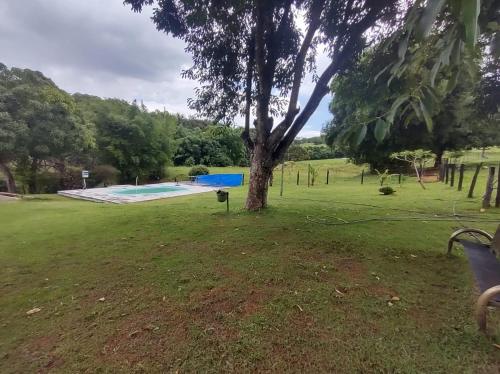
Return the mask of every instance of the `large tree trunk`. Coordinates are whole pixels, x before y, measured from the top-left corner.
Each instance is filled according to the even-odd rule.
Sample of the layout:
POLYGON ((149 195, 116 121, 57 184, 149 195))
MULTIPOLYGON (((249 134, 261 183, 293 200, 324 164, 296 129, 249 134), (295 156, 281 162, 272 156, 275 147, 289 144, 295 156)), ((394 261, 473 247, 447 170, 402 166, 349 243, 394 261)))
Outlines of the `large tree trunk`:
POLYGON ((15 180, 8 166, 0 161, 0 171, 5 175, 6 179, 7 189, 9 193, 16 193, 16 187, 15 180))
POLYGON ((266 207, 267 205, 268 183, 272 173, 275 163, 273 162, 271 152, 270 152, 260 145, 256 145, 253 151, 250 172, 249 189, 245 207, 249 210, 255 211, 266 207))
POLYGON ((308 55, 316 33, 321 25, 321 18, 326 5, 325 0, 312 0, 310 7, 309 22, 299 50, 293 61, 293 77, 289 95, 288 109, 285 116, 277 126, 273 126, 273 120, 270 116, 271 102, 281 44, 279 40, 285 32, 291 10, 292 1, 286 2, 281 19, 275 26, 274 16, 275 5, 265 0, 257 0, 255 11, 255 27, 252 38, 248 44, 248 54, 245 100, 245 129, 242 135, 246 145, 252 153, 248 196, 246 202, 246 210, 258 210, 266 207, 267 203, 268 182, 273 170, 285 156, 288 149, 295 138, 317 108, 324 96, 330 92, 330 81, 357 53, 359 41, 362 35, 380 16, 381 8, 374 7, 359 20, 348 25, 347 20, 355 12, 352 0, 347 2, 346 19, 344 25, 349 31, 335 46, 331 62, 317 80, 309 99, 302 110, 298 105, 298 100, 308 55), (256 79, 255 114, 255 136, 250 139, 250 110, 252 99, 252 78, 255 74, 256 79))

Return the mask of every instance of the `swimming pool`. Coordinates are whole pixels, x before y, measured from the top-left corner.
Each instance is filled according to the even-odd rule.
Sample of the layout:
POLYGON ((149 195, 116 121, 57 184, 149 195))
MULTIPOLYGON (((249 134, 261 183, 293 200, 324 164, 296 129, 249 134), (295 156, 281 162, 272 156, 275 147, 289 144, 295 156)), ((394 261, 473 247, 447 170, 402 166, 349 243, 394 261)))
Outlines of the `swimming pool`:
POLYGON ((186 195, 216 191, 217 187, 186 184, 166 183, 138 186, 130 185, 123 185, 99 188, 95 188, 72 190, 58 191, 58 195, 97 202, 107 202, 120 204, 147 201, 186 195))
POLYGON ((143 195, 154 194, 183 191, 187 189, 179 186, 166 185, 161 186, 150 186, 130 187, 123 189, 112 191, 113 194, 120 195, 143 195))

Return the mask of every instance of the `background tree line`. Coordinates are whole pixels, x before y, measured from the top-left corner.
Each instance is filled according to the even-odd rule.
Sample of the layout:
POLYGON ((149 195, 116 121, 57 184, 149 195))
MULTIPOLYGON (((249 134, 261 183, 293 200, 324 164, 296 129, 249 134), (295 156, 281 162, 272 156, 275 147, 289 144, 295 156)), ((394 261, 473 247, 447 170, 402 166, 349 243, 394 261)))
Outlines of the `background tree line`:
MULTIPOLYGON (((163 111, 148 111, 144 104, 116 99, 106 99, 78 93, 71 95, 57 87, 55 83, 41 73, 27 69, 9 68, 0 63, 0 188, 11 192, 40 193, 81 187, 81 169, 90 170, 89 185, 104 185, 116 183, 133 183, 137 177, 141 182, 159 180, 164 178, 167 165, 248 166, 250 161, 241 137, 242 128, 216 124, 211 121, 184 117, 163 111)), ((332 154, 320 138, 320 144, 303 144, 306 153, 297 159, 329 158, 332 154)))

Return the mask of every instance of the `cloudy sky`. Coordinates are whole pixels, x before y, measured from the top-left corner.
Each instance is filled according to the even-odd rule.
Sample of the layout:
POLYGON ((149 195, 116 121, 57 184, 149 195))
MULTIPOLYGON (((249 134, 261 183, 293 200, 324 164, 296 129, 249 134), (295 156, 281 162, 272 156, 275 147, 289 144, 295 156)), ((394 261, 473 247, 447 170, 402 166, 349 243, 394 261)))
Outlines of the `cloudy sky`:
MULTIPOLYGON (((103 97, 116 97, 130 101, 134 99, 141 100, 151 109, 166 109, 170 112, 178 112, 187 115, 195 114, 187 108, 187 98, 192 97, 196 82, 181 78, 180 72, 191 64, 191 56, 184 52, 184 42, 172 38, 156 30, 150 18, 150 9, 141 14, 135 14, 119 0, 0 0, 0 62, 8 65, 41 71, 63 89, 71 93, 78 92, 91 94, 103 97)), ((330 117, 327 109, 329 98, 325 98, 299 136, 317 136, 322 126, 330 117)), ((313 86, 310 81, 308 76, 299 99, 303 106, 313 86)), ((327 59, 320 55, 319 67, 325 66, 327 59)))

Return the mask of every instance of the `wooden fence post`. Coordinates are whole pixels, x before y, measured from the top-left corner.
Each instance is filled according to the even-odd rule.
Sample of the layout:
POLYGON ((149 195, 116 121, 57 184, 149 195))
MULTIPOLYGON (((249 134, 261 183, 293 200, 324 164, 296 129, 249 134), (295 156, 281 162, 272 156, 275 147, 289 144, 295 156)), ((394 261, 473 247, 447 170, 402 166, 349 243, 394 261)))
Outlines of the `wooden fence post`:
POLYGON ((464 164, 461 164, 459 170, 459 176, 458 187, 458 191, 462 191, 463 182, 465 166, 464 164))
POLYGON ((327 169, 326 179, 326 183, 328 186, 329 182, 329 169, 327 169))
POLYGON ((297 182, 296 180, 297 187, 299 185, 300 173, 301 172, 297 171, 297 182))
POLYGON ((450 183, 450 187, 454 187, 455 178, 456 164, 452 163, 454 164, 449 165, 451 166, 451 172, 450 183))
POLYGON ((498 208, 500 207, 500 163, 498 168, 497 183, 497 189, 495 203, 495 207, 498 208))
POLYGON ((398 180, 398 184, 401 185, 402 178, 402 174, 400 173, 399 172, 398 180))
POLYGON ((283 192, 284 178, 284 162, 282 163, 281 172, 281 179, 280 192, 280 196, 283 196, 283 192))
POLYGON ((479 173, 482 166, 482 163, 479 163, 476 167, 471 183, 468 194, 467 198, 472 198, 473 196, 474 189, 476 184, 479 173))
POLYGON ((242 187, 244 185, 245 179, 245 175, 246 174, 242 173, 242 187))
POLYGON ((364 170, 363 168, 361 175, 361 184, 364 184, 364 170))
POLYGON ((482 206, 483 208, 487 208, 492 207, 490 203, 493 190, 494 177, 495 173, 495 167, 490 167, 487 179, 486 188, 485 193, 483 197, 482 206))
POLYGON ((444 179, 444 166, 443 161, 439 166, 438 177, 438 179, 441 183, 444 179))
POLYGON ((446 164, 445 169, 445 184, 448 184, 449 182, 449 172, 450 166, 447 162, 446 164))
POLYGON ((308 164, 308 184, 307 184, 309 188, 310 186, 310 164, 308 164))
POLYGON ((440 167, 440 181, 443 182, 445 181, 446 170, 448 163, 448 159, 446 158, 442 160, 442 163, 440 167))

